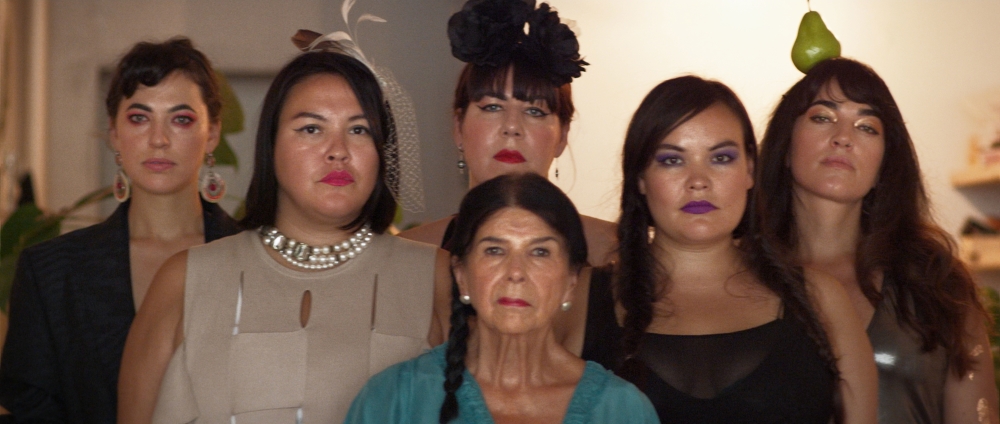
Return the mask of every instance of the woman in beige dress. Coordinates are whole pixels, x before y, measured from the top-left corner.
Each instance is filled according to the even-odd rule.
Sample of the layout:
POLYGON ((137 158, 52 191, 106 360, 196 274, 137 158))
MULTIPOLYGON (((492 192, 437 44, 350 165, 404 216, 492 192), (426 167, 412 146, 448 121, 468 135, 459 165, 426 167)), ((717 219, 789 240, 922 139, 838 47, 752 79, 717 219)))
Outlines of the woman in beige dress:
POLYGON ((442 337, 431 313, 435 276, 447 278, 448 257, 434 247, 383 234, 390 224, 396 208, 392 187, 386 183, 386 146, 394 142, 389 113, 376 78, 364 64, 343 54, 314 50, 297 57, 278 74, 265 97, 258 131, 254 174, 247 198, 248 211, 240 234, 174 256, 160 269, 138 314, 126 344, 119 387, 119 422, 338 422, 343 420, 351 401, 368 378, 391 364, 414 357, 442 337))

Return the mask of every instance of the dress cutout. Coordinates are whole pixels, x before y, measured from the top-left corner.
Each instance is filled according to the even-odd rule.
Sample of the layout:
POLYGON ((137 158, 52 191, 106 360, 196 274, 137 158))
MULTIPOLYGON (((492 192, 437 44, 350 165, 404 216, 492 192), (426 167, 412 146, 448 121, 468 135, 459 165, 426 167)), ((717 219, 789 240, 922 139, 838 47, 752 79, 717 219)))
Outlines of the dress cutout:
POLYGON ((217 422, 256 423, 341 422, 351 402, 368 378, 393 364, 415 357, 428 347, 426 337, 430 328, 436 247, 387 235, 375 235, 364 252, 343 265, 326 271, 308 272, 287 269, 268 255, 256 231, 246 231, 236 236, 190 250, 185 290, 184 325, 185 339, 172 358, 161 389, 154 419, 156 423, 217 422), (308 290, 311 294, 311 309, 308 324, 303 328, 300 319, 301 297, 308 290))

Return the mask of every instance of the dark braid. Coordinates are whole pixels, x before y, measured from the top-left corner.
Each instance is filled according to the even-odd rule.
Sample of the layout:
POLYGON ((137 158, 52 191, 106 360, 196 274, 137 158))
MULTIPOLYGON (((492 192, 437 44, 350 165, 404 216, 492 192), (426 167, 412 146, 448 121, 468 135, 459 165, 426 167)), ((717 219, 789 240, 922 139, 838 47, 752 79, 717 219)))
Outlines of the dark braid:
MULTIPOLYGON (((653 255, 649 242, 649 228, 654 224, 645 196, 639 191, 639 182, 652 161, 655 151, 663 139, 678 127, 706 109, 717 104, 725 105, 739 120, 742 128, 744 149, 749 162, 756 162, 756 141, 748 115, 736 95, 726 85, 692 76, 684 76, 665 81, 652 90, 642 102, 633 117, 626 134, 622 160, 623 180, 621 210, 618 233, 620 264, 615 282, 615 299, 625 310, 622 353, 625 360, 616 371, 623 377, 640 386, 641 364, 634 356, 641 350, 642 340, 655 312, 654 305, 669 290, 671 283, 669 276, 653 255)), ((806 334, 815 342, 819 354, 825 361, 835 385, 839 383, 836 361, 826 333, 807 292, 802 268, 789 265, 795 263, 785 251, 761 235, 752 188, 747 194, 748 202, 740 223, 733 231, 733 239, 739 239, 742 261, 754 277, 781 299, 785 314, 802 323, 806 334)))
POLYGON ((446 395, 440 411, 439 420, 440 424, 446 424, 458 416, 458 402, 455 394, 462 385, 466 368, 465 361, 470 331, 468 324, 468 317, 476 315, 475 311, 471 306, 461 303, 459 299, 460 295, 457 284, 452 284, 452 311, 450 321, 451 326, 446 354, 447 365, 445 371, 445 381, 443 385, 446 395))
POLYGON ((618 227, 619 251, 620 260, 613 284, 616 301, 623 306, 626 312, 623 324, 622 350, 624 360, 617 373, 627 380, 641 387, 639 363, 633 358, 638 353, 645 333, 653 318, 653 307, 658 295, 656 269, 659 266, 648 247, 648 230, 651 220, 645 203, 637 201, 635 196, 623 197, 622 206, 623 210, 618 227))
MULTIPOLYGON (((477 186, 464 197, 454 221, 454 230, 444 246, 450 253, 454 266, 461 266, 472 249, 478 229, 500 210, 511 208, 523 209, 530 212, 542 220, 561 237, 566 246, 570 270, 577 274, 586 263, 587 248, 581 220, 571 201, 560 189, 543 177, 536 174, 500 175, 477 186)), ((455 395, 461 386, 466 368, 467 343, 470 336, 469 317, 476 316, 476 310, 470 305, 462 304, 455 275, 452 271, 452 304, 449 337, 446 353, 445 381, 443 385, 446 395, 440 411, 439 419, 440 423, 446 423, 458 417, 458 403, 455 395)), ((474 285, 475 281, 462 281, 474 285)))

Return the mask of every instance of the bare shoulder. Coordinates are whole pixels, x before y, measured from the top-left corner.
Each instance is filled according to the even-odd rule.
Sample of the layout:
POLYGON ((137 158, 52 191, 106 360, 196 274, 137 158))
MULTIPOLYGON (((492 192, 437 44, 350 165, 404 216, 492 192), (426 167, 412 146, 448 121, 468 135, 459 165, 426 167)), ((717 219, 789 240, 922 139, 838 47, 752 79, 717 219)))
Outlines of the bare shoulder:
POLYGON ((187 268, 188 250, 184 250, 168 258, 156 273, 150 286, 149 291, 140 309, 146 309, 149 304, 159 304, 164 302, 177 301, 183 302, 183 298, 187 268))
POLYGON ((447 227, 453 218, 452 215, 444 218, 434 221, 403 231, 398 234, 398 236, 407 239, 435 245, 440 245, 447 227))
POLYGON ((819 307, 828 306, 834 306, 851 305, 848 295, 841 282, 830 274, 810 267, 804 267, 805 286, 808 292, 819 307))
POLYGON ((183 338, 183 315, 186 279, 188 250, 184 250, 168 258, 155 275, 141 306, 137 312, 133 325, 133 331, 167 334, 174 340, 173 346, 177 346, 183 338))
POLYGON ((588 260, 594 266, 600 266, 606 264, 614 259, 613 255, 613 251, 616 247, 617 231, 617 227, 615 223, 592 217, 581 215, 581 219, 588 246, 588 260))

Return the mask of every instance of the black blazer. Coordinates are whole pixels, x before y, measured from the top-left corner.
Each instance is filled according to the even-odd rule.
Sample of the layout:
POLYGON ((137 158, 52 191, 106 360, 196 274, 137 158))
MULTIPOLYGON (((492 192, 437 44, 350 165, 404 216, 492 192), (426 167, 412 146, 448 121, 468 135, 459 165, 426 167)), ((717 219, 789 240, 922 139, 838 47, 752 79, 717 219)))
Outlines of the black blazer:
MULTIPOLYGON (((106 221, 55 238, 26 249, 20 257, 11 294, 9 330, 0 360, 0 403, 12 413, 16 422, 114 423, 116 419, 116 401, 117 381, 124 344, 135 313, 131 282, 127 202, 119 206, 106 221)), ((206 242, 237 233, 236 222, 216 205, 202 201, 206 242)))

